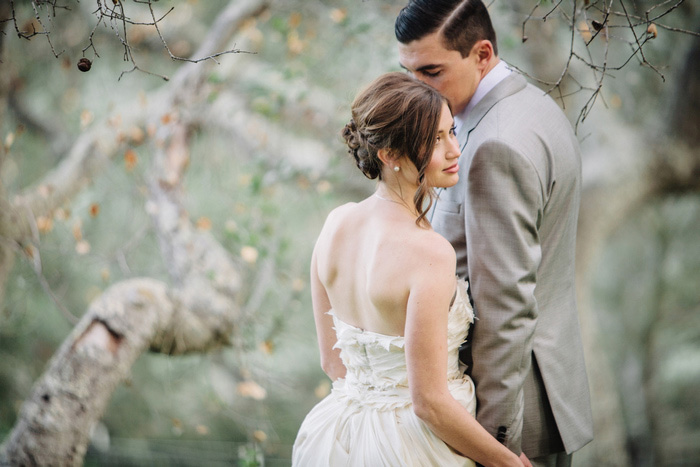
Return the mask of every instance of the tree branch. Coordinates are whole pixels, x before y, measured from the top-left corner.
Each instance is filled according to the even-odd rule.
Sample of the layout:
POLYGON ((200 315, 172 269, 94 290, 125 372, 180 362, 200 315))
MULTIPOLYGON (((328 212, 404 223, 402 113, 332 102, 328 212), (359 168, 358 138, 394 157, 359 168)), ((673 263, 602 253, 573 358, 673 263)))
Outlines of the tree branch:
POLYGON ((150 349, 173 355, 210 351, 224 343, 220 337, 224 334, 231 319, 228 313, 207 315, 204 320, 196 310, 188 309, 164 283, 152 279, 138 278, 116 283, 95 300, 50 361, 44 374, 35 384, 29 397, 22 406, 18 420, 0 453, 0 465, 81 465, 89 442, 91 431, 104 412, 115 388, 128 377, 134 362, 145 350, 150 349))

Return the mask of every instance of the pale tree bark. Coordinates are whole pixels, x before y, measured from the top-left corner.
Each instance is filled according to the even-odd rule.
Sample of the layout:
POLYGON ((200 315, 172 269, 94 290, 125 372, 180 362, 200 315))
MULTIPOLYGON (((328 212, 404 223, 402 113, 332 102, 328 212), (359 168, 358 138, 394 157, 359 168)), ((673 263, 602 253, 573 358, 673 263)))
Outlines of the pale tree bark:
MULTIPOLYGON (((6 239, 8 235, 8 227, 13 225, 12 211, 9 204, 6 191, 0 177, 0 304, 4 303, 5 289, 4 285, 14 264, 14 253, 12 249, 12 243, 6 239)), ((6 73, 0 73, 0 125, 4 120, 10 83, 9 82, 10 76, 6 73)), ((6 142, 0 139, 0 172, 2 171, 7 151, 6 142)), ((4 43, 7 39, 0 27, 0 61, 6 60, 4 53, 4 43)), ((9 4, 3 1, 0 5, 0 18, 8 17, 9 12, 9 4)))
MULTIPOLYGON (((234 324, 239 314, 238 293, 242 282, 236 265, 222 246, 209 234, 198 231, 191 223, 181 201, 182 177, 187 167, 190 129, 186 120, 179 118, 189 96, 196 97, 206 67, 186 64, 149 108, 136 113, 144 117, 131 116, 128 122, 135 125, 153 124, 166 113, 176 116, 157 129, 153 145, 155 156, 146 209, 151 215, 165 261, 172 276, 173 286, 148 278, 132 279, 113 285, 91 304, 88 310, 54 356, 22 407, 18 421, 0 452, 0 464, 21 465, 80 465, 87 449, 91 430, 102 415, 115 387, 126 378, 134 361, 146 350, 175 355, 194 352, 205 352, 230 343, 234 324)), ((39 185, 52 188, 29 192, 5 212, 17 216, 9 240, 20 243, 31 231, 31 217, 43 212, 48 213, 80 190, 96 169, 83 163, 89 154, 103 167, 119 150, 120 140, 111 135, 106 123, 79 139, 70 156, 39 185), (24 218, 18 206, 24 207, 30 218, 24 218), (108 136, 107 144, 97 143, 108 136)), ((259 13, 266 3, 260 0, 249 0, 245 2, 232 2, 221 15, 201 49, 220 47, 244 19, 259 13)))

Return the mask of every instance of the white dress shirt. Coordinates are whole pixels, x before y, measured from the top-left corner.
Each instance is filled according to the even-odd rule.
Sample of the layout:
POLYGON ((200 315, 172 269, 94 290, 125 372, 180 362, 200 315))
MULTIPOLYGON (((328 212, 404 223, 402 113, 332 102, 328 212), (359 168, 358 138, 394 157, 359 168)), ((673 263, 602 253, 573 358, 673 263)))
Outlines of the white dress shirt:
POLYGON ((461 113, 454 116, 456 128, 459 130, 459 128, 466 118, 468 114, 488 92, 509 75, 512 71, 503 60, 500 60, 498 64, 481 80, 473 96, 466 107, 461 113))

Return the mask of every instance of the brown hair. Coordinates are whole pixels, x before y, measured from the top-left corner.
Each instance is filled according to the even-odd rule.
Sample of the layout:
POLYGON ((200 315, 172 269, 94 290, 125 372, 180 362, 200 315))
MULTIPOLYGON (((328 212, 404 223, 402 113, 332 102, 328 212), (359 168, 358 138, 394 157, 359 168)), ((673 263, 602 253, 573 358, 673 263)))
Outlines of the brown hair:
POLYGON ((352 119, 343 129, 342 134, 358 167, 368 179, 381 178, 382 163, 377 154, 380 149, 387 149, 395 156, 408 158, 415 166, 418 171, 418 188, 414 196, 414 204, 419 216, 415 223, 420 224, 424 219, 433 201, 433 191, 425 179, 425 171, 432 155, 443 105, 446 101, 438 91, 405 73, 394 72, 381 75, 361 91, 352 103, 352 119), (430 203, 425 205, 426 197, 430 203))

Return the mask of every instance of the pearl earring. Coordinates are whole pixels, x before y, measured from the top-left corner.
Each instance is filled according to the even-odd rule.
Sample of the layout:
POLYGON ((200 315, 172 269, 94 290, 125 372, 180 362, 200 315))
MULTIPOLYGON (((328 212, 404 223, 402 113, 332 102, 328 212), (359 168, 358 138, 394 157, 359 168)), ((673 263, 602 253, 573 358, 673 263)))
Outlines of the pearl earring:
POLYGON ((393 170, 396 172, 399 172, 400 168, 399 166, 395 166, 393 170))

